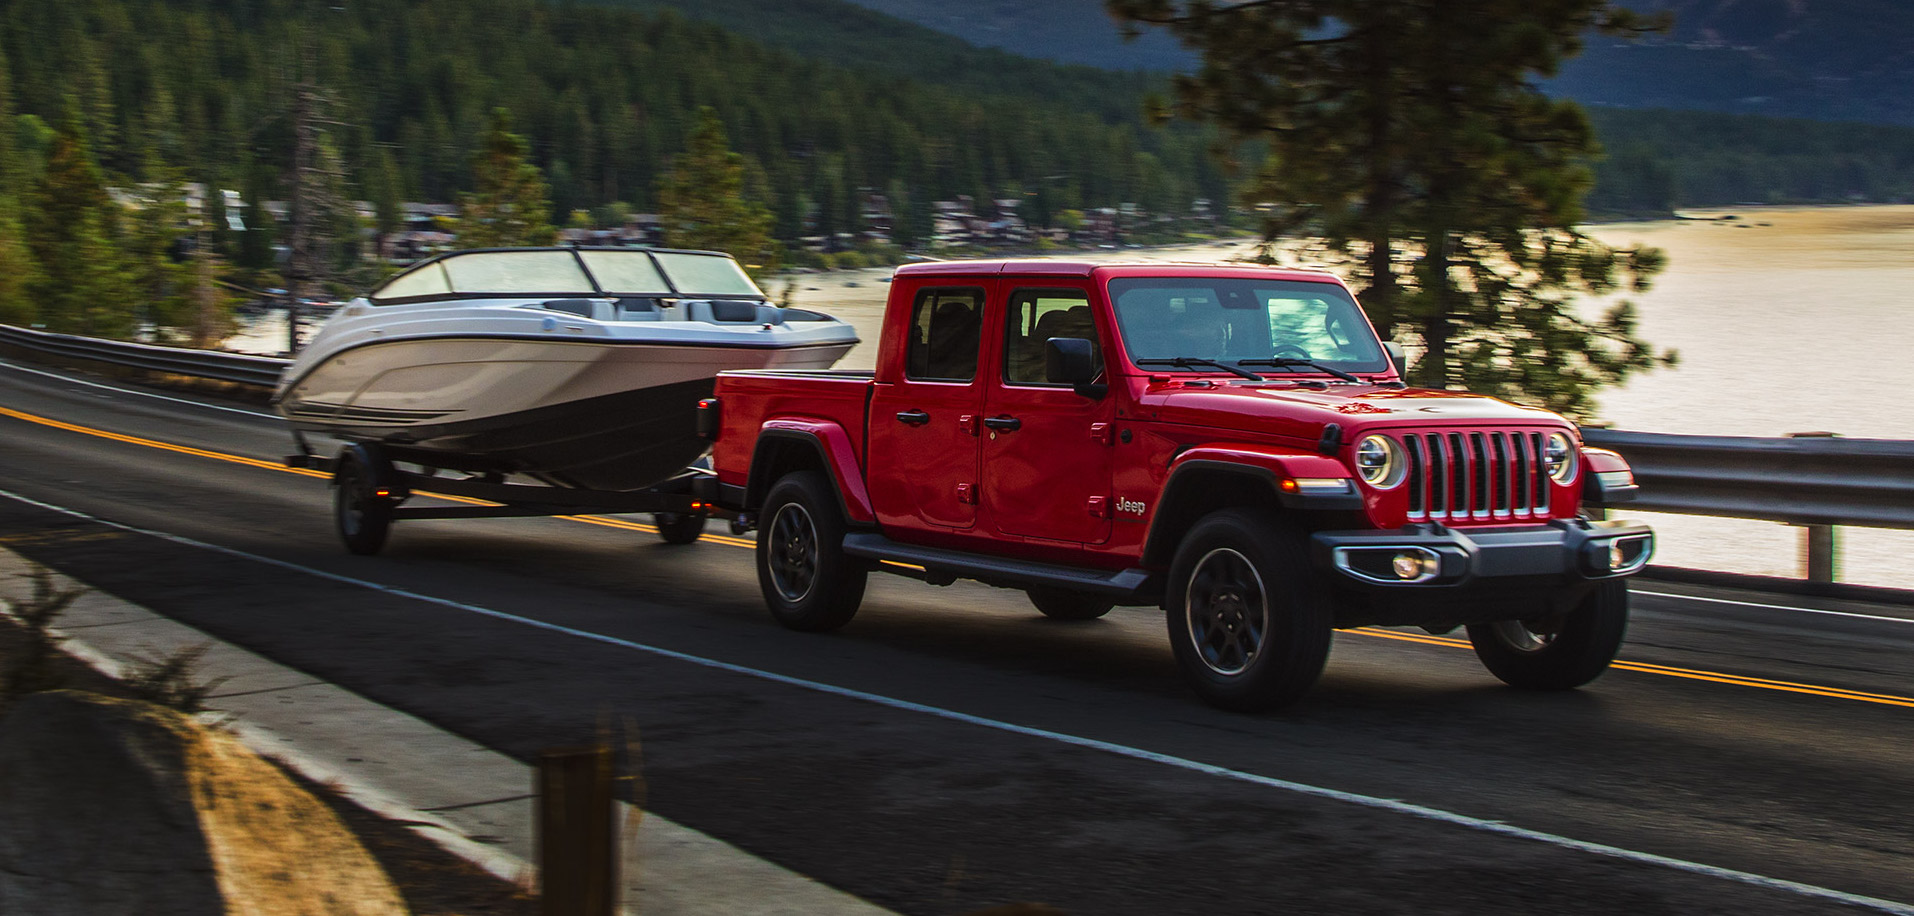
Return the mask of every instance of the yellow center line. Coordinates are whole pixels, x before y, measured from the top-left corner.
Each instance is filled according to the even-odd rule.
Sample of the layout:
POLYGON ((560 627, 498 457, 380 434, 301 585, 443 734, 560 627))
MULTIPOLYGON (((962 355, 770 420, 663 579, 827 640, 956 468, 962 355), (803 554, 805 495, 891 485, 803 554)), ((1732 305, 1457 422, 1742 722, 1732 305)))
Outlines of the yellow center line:
MULTIPOLYGON (((1611 667, 1619 670, 1730 685, 1894 706, 1914 708, 1914 698, 1747 676, 1621 660, 1616 660, 1611 667)), ((0 407, 0 415, 60 430, 198 457, 329 480, 329 474, 315 470, 287 467, 280 463, 184 446, 77 425, 0 407)), ((1366 627, 1349 631, 1363 636, 1449 648, 1471 648, 1469 641, 1463 639, 1366 627)), ((657 533, 656 526, 612 517, 592 515, 555 516, 563 520, 631 531, 657 533)), ((749 539, 707 534, 700 540, 727 546, 755 548, 756 542, 749 539)), ((499 505, 489 501, 417 490, 417 495, 473 505, 499 505)))
MULTIPOLYGON (((1914 708, 1914 698, 1748 676, 1622 660, 1618 659, 1610 666, 1615 669, 1671 677, 1894 706, 1914 708)), ((1472 649, 1471 642, 1462 639, 1365 627, 1348 631, 1364 636, 1452 648, 1472 649)))
MULTIPOLYGON (((252 467, 329 480, 331 475, 321 471, 288 467, 281 463, 185 446, 68 423, 0 407, 0 415, 43 426, 119 442, 252 467)), ((656 526, 621 519, 587 515, 557 516, 570 521, 649 533, 657 533, 656 526)), ((469 505, 494 506, 501 504, 485 500, 421 490, 416 495, 469 505)), ((730 545, 754 546, 756 542, 724 536, 707 535, 702 539, 730 545)))

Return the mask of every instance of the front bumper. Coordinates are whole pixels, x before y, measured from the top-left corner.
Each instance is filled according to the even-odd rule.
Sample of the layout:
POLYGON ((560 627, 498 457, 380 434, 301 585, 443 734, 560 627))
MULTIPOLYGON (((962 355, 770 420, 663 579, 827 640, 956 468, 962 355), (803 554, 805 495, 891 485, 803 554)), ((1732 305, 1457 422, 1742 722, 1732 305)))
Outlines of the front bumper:
POLYGON ((1390 531, 1328 531, 1312 535, 1312 556, 1318 565, 1347 583, 1390 589, 1444 589, 1471 586, 1493 587, 1497 582, 1536 582, 1539 577, 1578 583, 1616 578, 1640 572, 1654 552, 1654 534, 1645 523, 1615 520, 1557 519, 1541 525, 1459 529, 1436 524, 1416 524, 1390 531))

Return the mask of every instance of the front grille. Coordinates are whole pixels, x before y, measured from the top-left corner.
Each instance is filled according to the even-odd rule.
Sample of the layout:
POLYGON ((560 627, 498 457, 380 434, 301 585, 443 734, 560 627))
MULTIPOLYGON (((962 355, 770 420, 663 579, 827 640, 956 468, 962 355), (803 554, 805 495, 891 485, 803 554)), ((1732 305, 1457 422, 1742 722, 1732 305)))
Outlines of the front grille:
POLYGON ((1542 458, 1547 432, 1511 430, 1410 433, 1399 436, 1408 457, 1407 485, 1410 521, 1430 520, 1450 522, 1547 518, 1549 511, 1549 481, 1542 458))

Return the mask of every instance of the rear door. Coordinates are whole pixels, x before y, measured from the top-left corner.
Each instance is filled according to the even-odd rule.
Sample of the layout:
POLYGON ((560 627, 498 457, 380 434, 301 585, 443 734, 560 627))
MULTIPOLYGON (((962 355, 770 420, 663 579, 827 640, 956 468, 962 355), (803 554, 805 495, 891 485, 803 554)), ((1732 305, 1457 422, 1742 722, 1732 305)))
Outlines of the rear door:
POLYGON ((1071 386, 1047 382, 1043 345, 1050 337, 1091 339, 1100 363, 1106 350, 1092 309, 1089 283, 1059 278, 1003 281, 1007 291, 1003 323, 996 336, 1003 342, 986 386, 982 446, 983 506, 991 528, 1003 535, 1087 544, 1103 543, 1110 537, 1114 507, 1111 500, 1114 398, 1093 399, 1077 394, 1071 386))
POLYGON ((930 533, 963 531, 975 525, 978 501, 978 443, 986 373, 978 370, 985 346, 986 306, 995 278, 929 278, 912 295, 901 371, 880 373, 869 408, 869 490, 879 522, 892 536, 907 539, 910 532, 930 533))

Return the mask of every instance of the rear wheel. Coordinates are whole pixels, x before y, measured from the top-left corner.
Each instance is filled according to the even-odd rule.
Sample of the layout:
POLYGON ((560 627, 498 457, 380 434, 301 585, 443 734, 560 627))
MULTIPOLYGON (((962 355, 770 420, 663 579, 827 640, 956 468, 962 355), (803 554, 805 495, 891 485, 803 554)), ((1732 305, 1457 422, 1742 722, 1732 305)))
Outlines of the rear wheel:
POLYGON ((1625 636, 1628 613, 1627 583, 1620 579, 1601 582, 1568 613, 1520 620, 1508 620, 1468 626, 1468 633, 1477 656, 1491 673, 1513 687, 1543 690, 1563 690, 1579 687, 1597 678, 1610 666, 1625 636))
POLYGON ((667 544, 682 545, 696 542, 702 535, 708 516, 706 512, 660 512, 653 515, 653 521, 660 537, 667 544))
POLYGON ((761 591, 772 614, 783 626, 802 631, 820 632, 838 629, 850 621, 860 605, 868 577, 866 566, 841 550, 846 526, 830 484, 815 470, 788 473, 770 489, 760 516, 763 520, 755 549, 761 591))
POLYGON ((390 531, 395 500, 378 495, 377 479, 380 470, 368 466, 367 461, 357 450, 349 450, 341 456, 333 477, 335 525, 341 539, 350 552, 360 555, 373 555, 380 552, 390 531))
POLYGON ((1211 513, 1194 526, 1179 547, 1171 567, 1167 618, 1172 647, 1187 682, 1211 705, 1242 712, 1265 711, 1295 702, 1316 682, 1325 664, 1331 641, 1332 617, 1323 585, 1307 561, 1303 531, 1245 510, 1229 509, 1211 513))
POLYGON ((1095 619, 1104 616, 1114 607, 1114 602, 1092 594, 1064 589, 1038 587, 1027 589, 1026 593, 1034 607, 1047 617, 1056 620, 1079 621, 1095 619))

